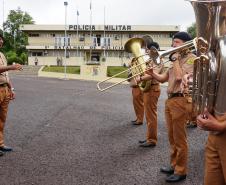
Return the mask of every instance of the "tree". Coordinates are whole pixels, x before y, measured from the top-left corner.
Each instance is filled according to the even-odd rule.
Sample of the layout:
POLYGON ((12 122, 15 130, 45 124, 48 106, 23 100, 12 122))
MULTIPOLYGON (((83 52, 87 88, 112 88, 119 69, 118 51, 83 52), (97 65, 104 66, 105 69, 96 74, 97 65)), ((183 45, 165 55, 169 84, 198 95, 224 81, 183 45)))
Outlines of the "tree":
POLYGON ((187 32, 193 37, 191 38, 195 38, 196 36, 196 23, 193 23, 192 25, 187 28, 187 32))
POLYGON ((26 53, 26 49, 25 47, 28 43, 28 37, 24 32, 20 31, 20 26, 23 24, 34 24, 33 18, 26 12, 24 12, 19 8, 16 10, 10 10, 10 12, 7 18, 6 22, 3 23, 4 30, 4 34, 5 42, 3 50, 6 52, 11 51, 9 50, 16 52, 18 58, 19 57, 23 56, 21 59, 25 62, 24 57, 26 55, 20 55, 23 53, 27 54, 26 53))

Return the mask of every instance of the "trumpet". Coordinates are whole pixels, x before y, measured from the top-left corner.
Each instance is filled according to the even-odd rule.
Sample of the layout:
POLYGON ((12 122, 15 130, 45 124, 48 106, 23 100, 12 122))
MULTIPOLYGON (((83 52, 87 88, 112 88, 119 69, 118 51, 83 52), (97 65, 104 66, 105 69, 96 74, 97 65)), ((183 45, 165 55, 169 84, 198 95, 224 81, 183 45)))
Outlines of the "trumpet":
MULTIPOLYGON (((151 55, 152 58, 156 65, 160 65, 161 63, 161 59, 167 56, 169 56, 174 53, 179 52, 181 56, 182 55, 186 54, 188 52, 192 52, 197 51, 197 38, 194 38, 193 40, 185 42, 183 45, 173 48, 169 49, 169 50, 157 52, 152 52, 157 54, 155 55, 151 55)), ((155 49, 154 47, 153 49, 155 49)))
POLYGON ((149 70, 150 69, 150 64, 155 64, 155 66, 153 67, 151 66, 154 69, 171 61, 170 59, 165 61, 166 62, 162 62, 162 58, 166 57, 174 53, 179 52, 182 56, 184 53, 197 51, 197 40, 199 39, 194 38, 193 40, 186 42, 182 45, 165 51, 159 51, 155 48, 151 47, 150 52, 140 56, 136 57, 136 60, 147 55, 149 56, 148 60, 144 60, 138 64, 129 68, 130 69, 125 70, 106 79, 97 83, 97 89, 102 92, 107 90, 118 85, 137 77, 138 76, 143 76, 145 72, 149 70), (143 68, 144 64, 146 66, 145 69, 143 69, 138 72, 127 78, 116 83, 114 83, 104 88, 99 87, 103 84, 103 83, 108 82, 112 79, 124 73, 135 70, 141 66, 143 68))

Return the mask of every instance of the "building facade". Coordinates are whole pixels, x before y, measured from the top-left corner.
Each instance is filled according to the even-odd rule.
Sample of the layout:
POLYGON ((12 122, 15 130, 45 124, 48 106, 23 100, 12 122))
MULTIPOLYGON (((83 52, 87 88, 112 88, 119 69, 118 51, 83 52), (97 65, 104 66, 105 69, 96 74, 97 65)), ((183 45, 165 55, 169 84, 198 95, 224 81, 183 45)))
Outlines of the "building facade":
POLYGON ((28 34, 28 44, 26 47, 29 53, 28 60, 28 65, 65 65, 64 61, 69 66, 78 66, 92 64, 111 66, 121 66, 127 64, 130 60, 132 56, 131 54, 124 51, 124 45, 130 38, 139 37, 146 35, 150 35, 153 39, 155 41, 159 43, 161 50, 167 50, 171 45, 173 35, 180 30, 180 27, 176 25, 169 26, 139 25, 68 25, 65 30, 65 25, 22 25, 20 29, 28 34))

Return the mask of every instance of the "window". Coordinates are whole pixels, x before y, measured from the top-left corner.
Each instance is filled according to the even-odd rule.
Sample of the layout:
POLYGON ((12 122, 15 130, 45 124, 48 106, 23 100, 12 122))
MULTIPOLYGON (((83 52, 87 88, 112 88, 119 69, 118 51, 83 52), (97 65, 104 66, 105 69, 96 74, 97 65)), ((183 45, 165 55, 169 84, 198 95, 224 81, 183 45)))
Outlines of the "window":
POLYGON ((43 52, 32 52, 32 56, 43 56, 43 52))
POLYGON ((80 41, 85 41, 85 38, 84 37, 80 37, 79 40, 80 41))
POLYGON ((120 36, 119 35, 115 35, 114 39, 115 37, 115 40, 119 40, 120 38, 120 36))
POLYGON ((111 45, 111 41, 110 37, 104 37, 106 38, 101 38, 101 46, 110 46, 111 45))
POLYGON ((55 37, 55 46, 60 47, 66 46, 70 46, 70 39, 71 41, 70 37, 64 38, 66 37, 55 37))
POLYGON ((64 41, 64 46, 70 46, 70 37, 65 37, 67 38, 63 37, 64 41))
POLYGON ((93 37, 93 41, 92 44, 93 42, 92 46, 97 46, 97 37, 93 37))
POLYGON ((41 36, 37 33, 38 34, 35 33, 31 33, 33 34, 29 34, 29 37, 38 37, 41 36))

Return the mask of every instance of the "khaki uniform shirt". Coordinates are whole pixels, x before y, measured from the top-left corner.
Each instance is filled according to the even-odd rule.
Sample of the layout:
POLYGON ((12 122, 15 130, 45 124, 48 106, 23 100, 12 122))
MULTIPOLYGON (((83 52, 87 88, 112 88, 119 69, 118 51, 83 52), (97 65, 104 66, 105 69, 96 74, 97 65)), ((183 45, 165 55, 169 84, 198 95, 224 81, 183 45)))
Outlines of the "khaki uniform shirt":
MULTIPOLYGON (((9 82, 8 72, 7 71, 5 72, 0 73, 0 84, 10 83, 9 82)), ((7 66, 7 61, 4 55, 2 55, 4 54, 0 52, 0 66, 7 66)))
MULTIPOLYGON (((161 74, 162 73, 164 68, 163 65, 158 65, 158 66, 154 64, 153 67, 154 67, 153 71, 156 73, 161 74)), ((151 78, 151 84, 159 84, 159 80, 158 82, 157 80, 153 78, 152 80, 151 78)))
MULTIPOLYGON (((149 62, 148 67, 152 67, 154 72, 160 74, 163 72, 164 66, 163 64, 157 65, 151 60, 149 61, 150 63, 149 62)), ((153 78, 150 80, 151 84, 156 85, 154 84, 159 84, 159 80, 158 82, 157 80, 153 78)))
MULTIPOLYGON (((173 65, 172 63, 168 70, 169 79, 168 80, 168 87, 167 91, 168 95, 169 93, 185 93, 183 92, 182 92, 181 83, 181 81, 176 81, 175 75, 173 69, 173 65)), ((182 69, 183 75, 188 74, 193 72, 193 62, 194 64, 195 55, 191 53, 188 53, 186 56, 180 59, 179 64, 182 69)))

